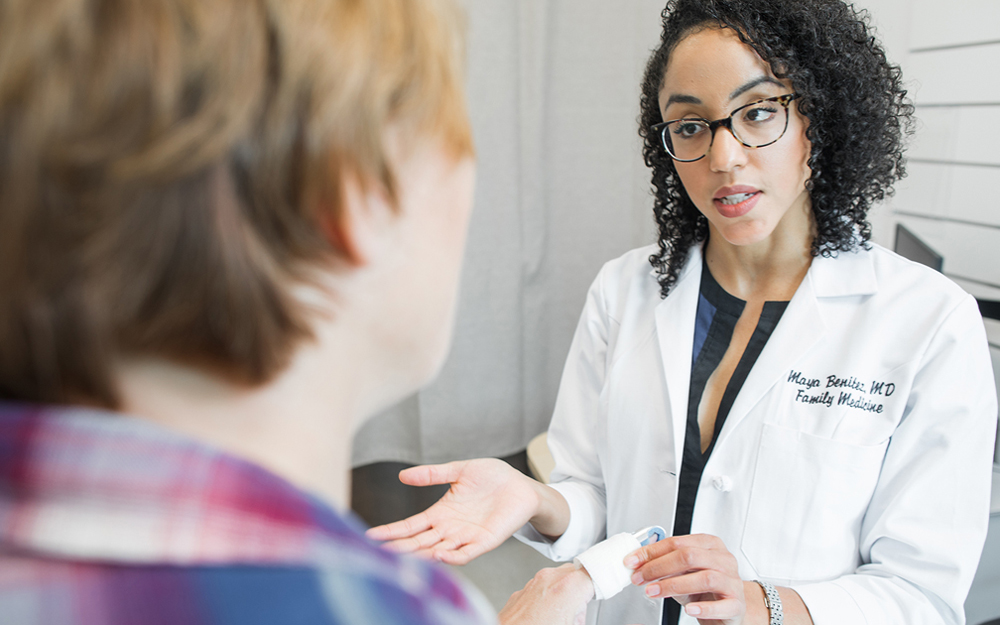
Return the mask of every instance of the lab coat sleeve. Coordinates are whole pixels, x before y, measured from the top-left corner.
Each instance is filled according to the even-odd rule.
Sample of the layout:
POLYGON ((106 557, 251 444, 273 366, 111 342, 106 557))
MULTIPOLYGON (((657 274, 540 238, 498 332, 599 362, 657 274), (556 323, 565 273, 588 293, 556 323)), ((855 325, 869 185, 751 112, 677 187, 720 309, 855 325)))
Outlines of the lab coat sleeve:
POLYGON ((983 323, 973 297, 966 296, 945 318, 920 359, 902 418, 891 438, 876 489, 861 528, 861 566, 852 574, 827 582, 793 586, 807 606, 816 625, 867 624, 959 624, 964 622, 964 605, 984 543, 988 525, 993 446, 997 415, 997 399, 983 323))
POLYGON ((569 560, 604 538, 606 530, 606 497, 598 445, 598 433, 601 426, 603 405, 600 399, 605 380, 609 343, 619 324, 609 316, 603 288, 608 270, 606 265, 592 284, 568 354, 548 434, 548 445, 555 461, 549 484, 562 494, 569 505, 571 518, 566 532, 554 542, 541 535, 528 523, 514 536, 555 561, 569 560))

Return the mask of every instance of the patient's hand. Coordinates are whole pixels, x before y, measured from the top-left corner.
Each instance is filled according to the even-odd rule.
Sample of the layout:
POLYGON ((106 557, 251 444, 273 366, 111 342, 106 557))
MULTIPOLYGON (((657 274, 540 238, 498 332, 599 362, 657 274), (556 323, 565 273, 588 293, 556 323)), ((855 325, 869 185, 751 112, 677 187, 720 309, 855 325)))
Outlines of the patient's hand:
POLYGON ((499 459, 479 459, 446 464, 414 467, 400 472, 400 481, 415 486, 450 484, 450 490, 436 503, 427 510, 404 520, 370 529, 367 534, 371 539, 389 541, 386 546, 393 550, 433 558, 449 564, 464 564, 498 546, 531 519, 539 507, 536 482, 499 459))
POLYGON ((590 578, 585 569, 577 568, 571 564, 566 564, 556 568, 546 568, 539 571, 522 590, 514 593, 499 614, 500 625, 583 625, 585 617, 587 604, 594 596, 594 588, 590 578))

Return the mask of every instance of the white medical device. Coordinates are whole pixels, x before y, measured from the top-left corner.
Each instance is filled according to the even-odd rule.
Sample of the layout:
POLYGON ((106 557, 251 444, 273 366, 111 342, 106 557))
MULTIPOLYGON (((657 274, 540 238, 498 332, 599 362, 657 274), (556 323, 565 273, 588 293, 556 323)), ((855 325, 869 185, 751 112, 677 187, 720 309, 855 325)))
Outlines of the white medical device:
POLYGON ((573 563, 586 569, 594 584, 596 599, 602 600, 611 598, 630 585, 633 572, 624 565, 624 559, 627 555, 640 548, 659 541, 666 537, 666 533, 661 526, 652 526, 633 533, 621 533, 611 537, 593 546, 575 558, 573 563))

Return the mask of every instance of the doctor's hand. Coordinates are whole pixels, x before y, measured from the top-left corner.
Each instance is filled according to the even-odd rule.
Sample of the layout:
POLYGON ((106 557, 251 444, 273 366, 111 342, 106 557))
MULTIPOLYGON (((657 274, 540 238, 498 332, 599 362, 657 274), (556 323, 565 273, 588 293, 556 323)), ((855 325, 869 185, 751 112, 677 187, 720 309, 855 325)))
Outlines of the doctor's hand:
POLYGON ((703 534, 671 537, 637 550, 625 558, 625 565, 635 571, 632 580, 634 584, 646 586, 645 591, 650 598, 674 597, 689 615, 695 617, 704 625, 742 625, 747 614, 746 586, 738 574, 738 562, 718 537, 703 534))
POLYGON ((468 461, 413 467, 402 471, 399 477, 403 483, 416 486, 450 484, 450 489, 441 499, 425 511, 404 520, 370 529, 367 534, 370 538, 387 542, 386 546, 394 551, 410 553, 452 564, 461 565, 498 546, 530 520, 542 534, 561 535, 568 523, 569 511, 565 500, 554 490, 530 478, 499 459, 478 459, 468 461))
POLYGON ((539 571, 522 590, 514 593, 499 614, 499 625, 584 625, 587 604, 595 595, 593 584, 585 569, 578 568, 571 564, 566 564, 556 568, 546 568, 539 571))

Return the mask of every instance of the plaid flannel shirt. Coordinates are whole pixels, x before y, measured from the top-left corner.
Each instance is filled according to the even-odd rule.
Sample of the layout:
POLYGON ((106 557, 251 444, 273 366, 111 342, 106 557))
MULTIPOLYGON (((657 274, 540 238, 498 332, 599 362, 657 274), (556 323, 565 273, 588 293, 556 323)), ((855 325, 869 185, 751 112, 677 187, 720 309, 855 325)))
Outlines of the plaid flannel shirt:
POLYGON ((0 404, 0 624, 9 625, 241 624, 270 623, 290 624, 467 625, 496 623, 491 610, 479 593, 461 585, 440 567, 383 550, 364 537, 361 523, 342 515, 264 469, 139 420, 93 410, 0 404))

